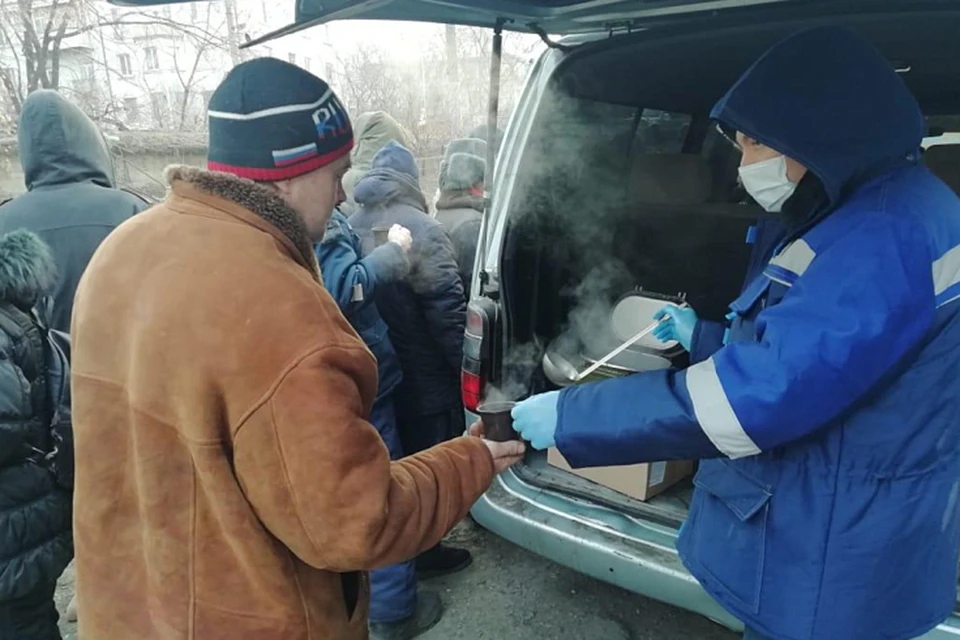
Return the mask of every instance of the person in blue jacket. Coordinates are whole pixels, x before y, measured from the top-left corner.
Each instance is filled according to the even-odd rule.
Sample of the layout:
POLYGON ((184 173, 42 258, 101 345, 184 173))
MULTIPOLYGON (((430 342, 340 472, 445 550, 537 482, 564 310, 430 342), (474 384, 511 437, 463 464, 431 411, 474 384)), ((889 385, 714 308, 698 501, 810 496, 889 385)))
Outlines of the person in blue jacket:
MULTIPOLYGON (((378 369, 378 391, 369 420, 378 430, 394 461, 402 458, 404 454, 397 428, 394 395, 402 380, 402 374, 397 356, 388 334, 388 328, 378 311, 374 298, 378 286, 401 279, 409 272, 410 264, 408 256, 412 243, 410 232, 398 224, 390 229, 387 242, 364 257, 360 239, 344 214, 336 209, 328 223, 323 240, 315 248, 325 286, 345 316, 377 359, 378 369)), ((442 603, 438 594, 424 590, 418 594, 415 560, 371 572, 370 628, 374 638, 388 640, 413 638, 436 624, 442 616, 442 603)))
MULTIPOLYGON (((377 152, 368 171, 356 184, 353 196, 359 207, 348 220, 360 236, 365 252, 374 250, 374 228, 399 224, 410 231, 413 241, 410 253, 410 272, 403 279, 378 288, 376 295, 377 305, 387 326, 403 372, 403 380, 396 394, 397 423, 402 447, 408 455, 422 451, 464 433, 466 425, 460 394, 460 373, 466 317, 466 301, 452 240, 439 222, 427 214, 427 204, 419 183, 419 169, 412 153, 398 141, 390 141, 377 152)), ((467 549, 439 544, 417 557, 417 567, 420 578, 437 577, 465 569, 473 560, 467 549)))
POLYGON ((516 429, 539 450, 555 445, 575 468, 689 458, 701 459, 693 502, 677 546, 685 565, 711 595, 748 626, 747 637, 781 640, 905 640, 923 635, 948 616, 956 604, 960 510, 960 200, 919 162, 924 123, 918 103, 888 62, 862 38, 841 28, 814 28, 791 37, 762 56, 715 106, 711 116, 735 136, 743 153, 741 177, 745 189, 768 211, 781 213, 780 223, 763 228, 751 271, 724 327, 697 321, 695 314, 670 308, 666 338, 677 337, 691 350, 692 366, 681 371, 652 372, 536 396, 515 408, 516 429))

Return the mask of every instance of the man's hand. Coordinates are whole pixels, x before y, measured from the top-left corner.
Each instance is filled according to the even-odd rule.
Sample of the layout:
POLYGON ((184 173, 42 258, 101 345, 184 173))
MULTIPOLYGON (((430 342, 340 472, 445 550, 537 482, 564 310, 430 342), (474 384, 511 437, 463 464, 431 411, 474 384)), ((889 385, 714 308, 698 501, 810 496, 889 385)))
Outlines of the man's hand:
POLYGON ((409 252, 412 246, 412 235, 408 229, 395 223, 390 229, 388 233, 388 241, 398 245, 405 252, 409 252))
MULTIPOLYGON (((498 442, 482 439, 489 449, 494 462, 496 473, 500 473, 511 467, 522 460, 526 448, 523 442, 519 441, 498 442)), ((470 436, 484 438, 484 425, 478 421, 468 429, 470 436)))

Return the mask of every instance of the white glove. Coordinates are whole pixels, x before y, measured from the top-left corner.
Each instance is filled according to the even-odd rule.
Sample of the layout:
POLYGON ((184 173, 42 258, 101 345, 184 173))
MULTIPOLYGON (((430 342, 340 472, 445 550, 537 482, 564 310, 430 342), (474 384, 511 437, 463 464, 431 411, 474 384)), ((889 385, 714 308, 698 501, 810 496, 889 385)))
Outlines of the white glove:
POLYGON ((412 235, 408 229, 395 223, 390 229, 388 233, 388 241, 398 245, 406 252, 409 252, 412 246, 412 235))

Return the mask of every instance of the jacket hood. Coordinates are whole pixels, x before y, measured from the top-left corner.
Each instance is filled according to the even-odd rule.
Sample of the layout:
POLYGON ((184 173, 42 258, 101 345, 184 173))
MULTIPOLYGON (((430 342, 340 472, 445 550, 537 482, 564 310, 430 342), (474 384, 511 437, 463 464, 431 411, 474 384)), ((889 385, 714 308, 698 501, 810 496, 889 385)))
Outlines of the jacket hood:
POLYGON ((114 187, 113 165, 105 140, 96 125, 75 105, 52 90, 41 90, 31 94, 24 103, 19 122, 18 141, 20 158, 27 189, 85 182, 91 182, 107 187, 114 187))
POLYGON ((380 111, 362 113, 354 122, 355 138, 355 146, 351 153, 351 168, 343 178, 343 186, 348 198, 352 198, 353 192, 357 183, 371 167, 375 155, 389 142, 395 141, 405 146, 409 147, 412 141, 412 135, 401 125, 387 113, 380 111))
POLYGON ((482 213, 484 209, 484 200, 482 196, 475 196, 466 191, 444 191, 436 201, 435 208, 439 210, 472 209, 477 212, 482 213))
POLYGON ((356 202, 365 206, 376 206, 399 200, 417 207, 423 211, 427 211, 427 204, 419 186, 419 170, 413 154, 406 148, 395 141, 390 141, 378 152, 371 163, 371 168, 357 184, 354 195, 356 202))
POLYGON ((33 307, 41 297, 51 291, 56 279, 56 267, 49 247, 37 236, 31 232, 21 229, 9 233, 0 237, 0 301, 7 302, 25 310, 33 307))
POLYGON ((757 61, 716 105, 711 115, 725 127, 741 132, 803 164, 819 178, 832 205, 836 206, 850 190, 877 173, 901 164, 917 162, 924 129, 924 120, 917 101, 886 59, 862 37, 845 28, 827 27, 800 32, 772 48, 757 61))

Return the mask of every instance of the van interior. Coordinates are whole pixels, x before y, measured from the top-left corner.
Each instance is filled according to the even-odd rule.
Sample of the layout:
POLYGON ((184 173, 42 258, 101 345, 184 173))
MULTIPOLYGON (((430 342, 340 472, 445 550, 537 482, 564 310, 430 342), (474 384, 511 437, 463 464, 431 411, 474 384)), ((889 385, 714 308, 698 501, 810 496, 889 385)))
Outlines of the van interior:
MULTIPOLYGON (((763 50, 800 27, 816 24, 806 19, 801 23, 739 25, 700 31, 682 29, 618 36, 576 48, 556 69, 526 145, 511 198, 499 273, 503 326, 502 362, 493 369, 505 378, 516 374, 510 350, 533 343, 540 350, 569 327, 572 314, 584 301, 607 305, 634 287, 665 295, 682 294, 701 317, 721 321, 740 289, 752 248, 746 241, 748 230, 763 213, 748 201, 737 181, 738 152, 707 117, 713 104, 763 50)), ((922 105, 928 120, 927 165, 960 195, 960 89, 960 20, 917 13, 892 17, 874 14, 845 18, 848 23, 871 39, 897 68, 922 105)), ((643 503, 547 465, 541 454, 518 472, 524 480, 678 528, 684 519, 693 487, 689 481, 643 503)), ((524 365, 531 393, 553 388, 539 369, 527 360, 524 365)))

